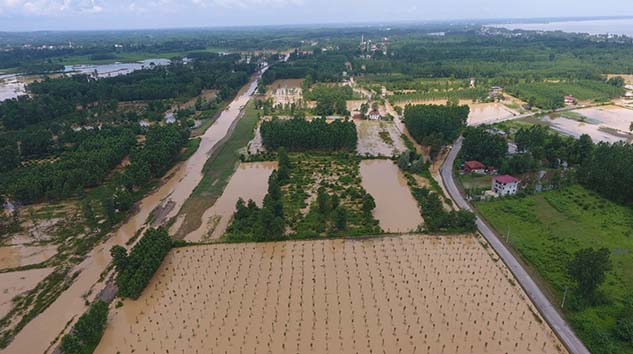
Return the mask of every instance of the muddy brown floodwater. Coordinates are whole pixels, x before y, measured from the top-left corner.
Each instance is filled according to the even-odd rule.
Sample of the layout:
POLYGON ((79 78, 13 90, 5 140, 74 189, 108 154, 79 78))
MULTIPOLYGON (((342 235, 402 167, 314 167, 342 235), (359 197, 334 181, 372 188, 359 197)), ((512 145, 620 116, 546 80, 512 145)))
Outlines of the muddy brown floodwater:
POLYGON ((41 269, 36 269, 21 271, 5 273, 0 274, 0 318, 2 318, 12 309, 12 299, 16 296, 32 289, 52 272, 54 268, 43 268, 41 269))
POLYGON ((268 179, 273 171, 277 166, 277 162, 256 162, 254 163, 241 163, 237 170, 232 176, 221 197, 216 201, 214 205, 205 212, 202 217, 202 225, 196 230, 185 237, 186 240, 195 242, 213 240, 217 239, 224 234, 235 211, 235 206, 240 197, 246 202, 251 199, 261 206, 268 189, 268 179))
POLYGON ((0 247, 0 270, 4 269, 20 267, 39 263, 43 262, 56 255, 57 251, 57 247, 54 245, 38 246, 23 246, 19 245, 17 246, 0 247))
POLYGON ((107 241, 93 249, 82 263, 73 270, 81 272, 71 286, 63 293, 44 311, 22 329, 3 353, 9 354, 40 353, 47 351, 68 322, 86 310, 84 295, 92 292, 88 299, 92 300, 103 286, 99 281, 100 276, 111 260, 110 250, 113 245, 123 245, 140 230, 146 227, 146 223, 153 210, 162 205, 171 205, 169 211, 164 213, 164 219, 167 220, 176 214, 202 178, 202 169, 209 156, 230 131, 233 125, 240 116, 241 108, 245 106, 256 89, 258 80, 254 79, 244 88, 201 138, 201 142, 197 151, 185 162, 174 167, 166 176, 163 184, 139 203, 139 211, 128 219, 107 241))
POLYGON ((516 285, 502 262, 494 260, 473 236, 400 236, 362 240, 329 240, 242 244, 219 244, 173 249, 138 301, 125 301, 123 307, 114 310, 96 354, 165 353, 417 353, 482 354, 486 353, 543 354, 566 353, 558 339, 536 311, 520 286, 516 285))
POLYGON ((373 212, 374 217, 379 220, 381 228, 386 232, 407 232, 416 231, 423 222, 417 203, 411 194, 405 178, 397 166, 390 160, 362 160, 360 166, 360 171, 363 188, 374 197, 376 203, 376 207, 373 212))

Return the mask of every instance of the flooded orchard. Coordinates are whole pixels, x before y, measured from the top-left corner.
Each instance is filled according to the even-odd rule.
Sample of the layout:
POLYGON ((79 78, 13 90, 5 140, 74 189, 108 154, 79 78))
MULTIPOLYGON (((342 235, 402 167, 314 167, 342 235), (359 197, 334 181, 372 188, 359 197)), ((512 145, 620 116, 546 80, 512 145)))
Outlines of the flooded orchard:
POLYGON ((494 261, 477 239, 471 236, 402 236, 361 240, 330 240, 243 244, 220 244, 174 249, 167 258, 138 301, 126 301, 122 307, 113 310, 105 334, 95 353, 316 353, 556 353, 565 353, 563 347, 501 262, 494 261))
POLYGON ((225 232, 234 213, 236 204, 240 197, 246 202, 253 199, 260 207, 262 203, 268 188, 268 179, 277 166, 277 162, 255 162, 253 163, 241 163, 237 170, 232 176, 221 197, 217 200, 215 204, 204 213, 202 217, 202 225, 196 230, 185 237, 186 241, 205 241, 217 239, 225 232))
POLYGON ((376 206, 373 212, 374 217, 379 220, 380 226, 385 232, 409 232, 417 230, 423 222, 417 203, 411 194, 405 178, 397 166, 390 160, 362 160, 360 167, 360 172, 362 179, 362 187, 375 198, 376 206))

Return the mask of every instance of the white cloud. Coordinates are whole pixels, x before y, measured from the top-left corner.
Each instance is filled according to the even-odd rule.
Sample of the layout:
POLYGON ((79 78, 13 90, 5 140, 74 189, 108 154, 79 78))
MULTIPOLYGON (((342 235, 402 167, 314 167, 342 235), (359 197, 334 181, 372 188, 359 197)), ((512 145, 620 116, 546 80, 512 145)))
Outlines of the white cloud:
POLYGON ((261 7, 274 7, 279 8, 281 7, 303 5, 304 1, 302 0, 192 0, 192 3, 196 5, 207 7, 217 6, 225 8, 238 8, 261 7))
POLYGON ((0 12, 22 14, 45 15, 56 15, 66 13, 95 13, 102 12, 104 9, 103 0, 0 0, 0 12))

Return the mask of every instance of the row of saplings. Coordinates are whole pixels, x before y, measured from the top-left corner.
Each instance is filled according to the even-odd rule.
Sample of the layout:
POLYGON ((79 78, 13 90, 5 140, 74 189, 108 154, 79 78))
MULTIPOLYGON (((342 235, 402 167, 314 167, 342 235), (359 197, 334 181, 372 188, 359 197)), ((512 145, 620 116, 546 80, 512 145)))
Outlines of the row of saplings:
MULTIPOLYGON (((118 295, 122 297, 137 299, 160 266, 164 258, 175 243, 165 229, 148 229, 128 255, 127 250, 122 246, 117 245, 111 248, 111 253, 117 273, 116 283, 118 288, 118 295)), ((73 327, 71 331, 62 338, 61 347, 62 352, 66 354, 83 354, 92 353, 97 347, 105 329, 108 313, 108 303, 97 299, 91 306, 87 312, 82 315, 73 327)))

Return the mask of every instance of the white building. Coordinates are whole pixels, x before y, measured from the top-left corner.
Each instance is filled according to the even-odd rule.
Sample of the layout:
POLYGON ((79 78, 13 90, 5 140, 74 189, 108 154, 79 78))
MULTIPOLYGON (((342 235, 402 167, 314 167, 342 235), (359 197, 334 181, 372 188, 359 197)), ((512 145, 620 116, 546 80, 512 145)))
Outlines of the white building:
POLYGON ((370 120, 380 120, 382 117, 380 113, 376 110, 371 110, 373 111, 369 112, 368 117, 370 120))
POLYGON ((492 191, 499 197, 511 195, 515 195, 518 191, 519 184, 519 180, 514 177, 507 175, 503 175, 501 176, 497 176, 493 177, 492 182, 492 191))

